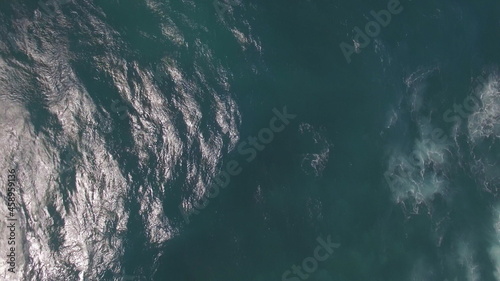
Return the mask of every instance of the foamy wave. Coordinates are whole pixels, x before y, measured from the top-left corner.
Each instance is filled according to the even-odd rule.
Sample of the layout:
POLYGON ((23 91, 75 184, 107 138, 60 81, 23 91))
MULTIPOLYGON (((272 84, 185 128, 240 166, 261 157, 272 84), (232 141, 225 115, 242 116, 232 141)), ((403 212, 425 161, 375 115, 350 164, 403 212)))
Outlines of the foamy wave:
POLYGON ((449 143, 439 143, 433 140, 431 134, 433 126, 427 121, 423 121, 420 125, 420 135, 419 139, 415 140, 413 147, 409 150, 394 149, 389 159, 388 167, 385 174, 395 201, 398 203, 409 203, 412 212, 418 213, 418 205, 423 203, 427 204, 436 194, 445 194, 448 183, 447 172, 448 168, 447 159, 449 143))

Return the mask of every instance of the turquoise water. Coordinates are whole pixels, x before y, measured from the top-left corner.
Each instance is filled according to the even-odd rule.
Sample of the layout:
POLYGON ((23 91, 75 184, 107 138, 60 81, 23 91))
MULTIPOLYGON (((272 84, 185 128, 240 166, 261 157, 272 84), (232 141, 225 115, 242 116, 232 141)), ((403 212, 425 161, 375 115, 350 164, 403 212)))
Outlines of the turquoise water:
MULTIPOLYGON (((0 94, 2 197, 1 217, 9 217, 7 179, 10 169, 16 169, 16 265, 7 264, 8 239, 0 239, 2 280, 62 280, 285 281, 391 281, 479 281, 500 280, 500 209, 499 192, 500 158, 500 47, 500 3, 496 1, 317 1, 313 0, 261 1, 72 1, 67 2, 3 1, 0 5, 0 94)), ((8 220, 0 220, 3 238, 8 236, 8 220)))

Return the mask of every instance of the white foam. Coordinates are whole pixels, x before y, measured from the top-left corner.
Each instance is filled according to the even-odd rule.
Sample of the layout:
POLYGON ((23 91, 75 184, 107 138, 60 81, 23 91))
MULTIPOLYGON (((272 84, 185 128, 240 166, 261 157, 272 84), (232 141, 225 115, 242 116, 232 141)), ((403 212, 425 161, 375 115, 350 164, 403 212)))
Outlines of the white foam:
POLYGON ((316 129, 311 125, 307 123, 301 123, 299 126, 299 131, 302 137, 308 140, 312 140, 312 147, 308 147, 309 151, 302 154, 301 168, 305 173, 309 175, 320 176, 327 165, 330 153, 330 149, 332 146, 324 135, 321 129, 316 129))
POLYGON ((474 94, 481 99, 480 100, 482 105, 476 111, 472 113, 468 120, 468 127, 469 137, 472 142, 476 143, 480 140, 489 137, 497 139, 500 138, 500 78, 496 73, 492 73, 488 79, 488 81, 484 86, 478 88, 479 92, 474 94))
POLYGON ((412 212, 418 213, 419 205, 423 203, 428 204, 436 194, 444 194, 448 185, 447 172, 447 156, 449 143, 445 142, 441 143, 432 140, 431 133, 433 129, 432 125, 427 121, 421 121, 420 126, 420 137, 414 141, 414 144, 410 150, 394 149, 389 158, 388 168, 386 174, 390 180, 389 186, 393 195, 394 200, 398 203, 404 203, 406 207, 410 207, 412 212))

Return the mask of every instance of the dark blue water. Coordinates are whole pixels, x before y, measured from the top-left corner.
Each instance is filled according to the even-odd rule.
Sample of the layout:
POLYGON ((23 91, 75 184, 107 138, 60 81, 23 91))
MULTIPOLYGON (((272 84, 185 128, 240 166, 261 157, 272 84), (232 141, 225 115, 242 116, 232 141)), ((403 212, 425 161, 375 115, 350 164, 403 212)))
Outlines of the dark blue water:
POLYGON ((479 281, 500 280, 500 144, 500 3, 496 1, 365 0, 349 1, 222 1, 97 1, 3 1, 0 6, 0 100, 2 199, 1 207, 0 274, 2 280, 52 280, 293 281, 391 281, 479 281), (15 220, 15 230, 9 230, 10 218, 15 220))

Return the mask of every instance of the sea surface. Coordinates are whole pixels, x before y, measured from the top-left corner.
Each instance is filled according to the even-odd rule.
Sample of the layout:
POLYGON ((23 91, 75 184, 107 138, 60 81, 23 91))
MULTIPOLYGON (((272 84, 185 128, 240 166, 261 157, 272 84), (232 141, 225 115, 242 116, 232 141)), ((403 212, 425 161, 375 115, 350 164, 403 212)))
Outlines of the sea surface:
POLYGON ((488 0, 214 0, 1 0, 0 5, 0 275, 0 280, 82 281, 86 280, 240 281, 500 281, 500 1, 488 0))

